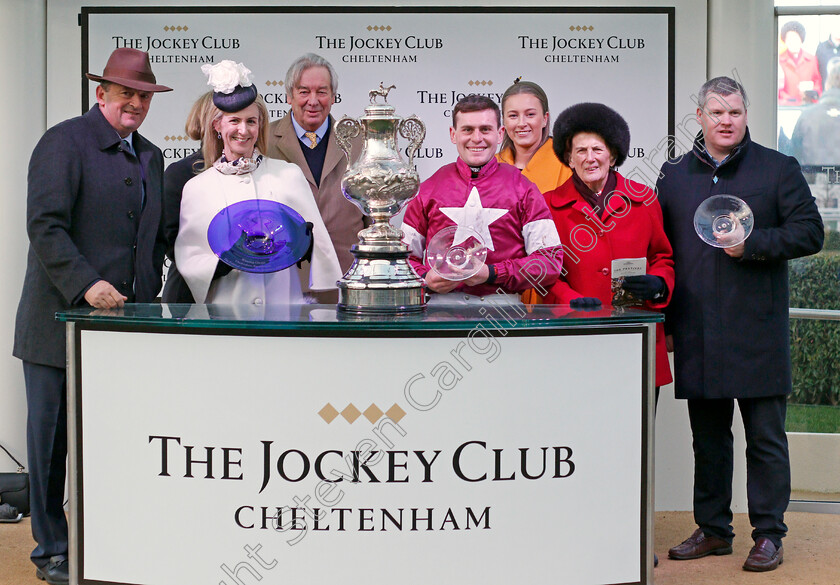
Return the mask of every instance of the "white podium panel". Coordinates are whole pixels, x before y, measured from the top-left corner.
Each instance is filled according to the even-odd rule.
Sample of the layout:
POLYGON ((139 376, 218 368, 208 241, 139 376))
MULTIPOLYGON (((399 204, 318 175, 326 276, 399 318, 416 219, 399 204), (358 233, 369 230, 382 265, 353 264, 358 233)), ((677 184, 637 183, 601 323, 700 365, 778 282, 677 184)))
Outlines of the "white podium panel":
POLYGON ((73 573, 79 583, 129 583, 139 585, 290 583, 324 585, 337 583, 466 584, 558 582, 585 585, 649 583, 649 503, 648 344, 654 325, 538 331, 493 331, 479 326, 463 331, 402 331, 383 335, 229 331, 164 332, 100 330, 75 323, 71 408, 73 467, 73 573), (606 533, 611 543, 628 543, 603 555, 606 533))

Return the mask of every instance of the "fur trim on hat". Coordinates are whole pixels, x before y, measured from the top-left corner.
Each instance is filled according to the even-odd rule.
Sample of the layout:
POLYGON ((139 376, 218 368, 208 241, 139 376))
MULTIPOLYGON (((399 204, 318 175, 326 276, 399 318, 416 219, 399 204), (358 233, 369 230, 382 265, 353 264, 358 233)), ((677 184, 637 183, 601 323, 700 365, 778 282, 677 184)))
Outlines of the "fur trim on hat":
POLYGON ((630 133, 628 125, 622 116, 616 111, 601 103, 579 103, 568 108, 559 114, 553 126, 553 145, 554 151, 559 160, 568 165, 572 138, 577 134, 583 132, 589 132, 599 135, 607 145, 615 159, 615 167, 619 166, 626 160, 630 145, 630 133))

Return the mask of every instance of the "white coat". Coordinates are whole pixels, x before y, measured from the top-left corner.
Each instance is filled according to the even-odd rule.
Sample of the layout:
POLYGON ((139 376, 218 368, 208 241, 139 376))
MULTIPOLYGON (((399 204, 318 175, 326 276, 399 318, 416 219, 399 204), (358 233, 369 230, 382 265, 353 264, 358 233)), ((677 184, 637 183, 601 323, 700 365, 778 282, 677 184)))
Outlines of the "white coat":
POLYGON ((212 281, 219 259, 209 246, 207 232, 211 221, 219 211, 232 204, 249 199, 257 199, 277 201, 294 209, 306 220, 314 224, 313 232, 314 242, 311 264, 309 288, 315 291, 336 289, 336 282, 342 275, 332 243, 303 173, 296 165, 282 161, 265 158, 253 173, 238 175, 224 175, 214 168, 209 168, 186 183, 181 202, 179 231, 175 244, 176 262, 197 303, 254 304, 275 304, 303 302, 299 270, 295 267, 272 273, 249 273, 235 269, 225 276, 212 281))

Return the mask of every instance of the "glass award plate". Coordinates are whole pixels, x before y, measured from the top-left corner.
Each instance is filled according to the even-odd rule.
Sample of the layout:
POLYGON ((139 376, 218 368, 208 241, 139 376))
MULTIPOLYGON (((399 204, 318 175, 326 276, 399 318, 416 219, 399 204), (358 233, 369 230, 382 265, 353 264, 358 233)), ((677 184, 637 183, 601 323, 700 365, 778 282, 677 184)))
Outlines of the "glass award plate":
POLYGON ((251 199, 233 204, 221 210, 209 224, 207 236, 211 249, 225 263, 236 269, 253 273, 267 273, 279 271, 292 266, 306 256, 312 242, 312 232, 300 214, 290 207, 274 201, 251 199))
POLYGON ((460 226, 449 226, 438 231, 429 241, 426 248, 426 259, 429 266, 442 278, 453 281, 460 281, 465 280, 476 274, 485 263, 488 251, 480 235, 474 230, 468 227, 460 226))
POLYGON ((753 228, 754 218, 751 210, 747 204, 739 198, 731 195, 720 194, 710 197, 701 203, 695 213, 694 220, 695 231, 702 240, 713 247, 724 248, 736 246, 748 238, 753 228))

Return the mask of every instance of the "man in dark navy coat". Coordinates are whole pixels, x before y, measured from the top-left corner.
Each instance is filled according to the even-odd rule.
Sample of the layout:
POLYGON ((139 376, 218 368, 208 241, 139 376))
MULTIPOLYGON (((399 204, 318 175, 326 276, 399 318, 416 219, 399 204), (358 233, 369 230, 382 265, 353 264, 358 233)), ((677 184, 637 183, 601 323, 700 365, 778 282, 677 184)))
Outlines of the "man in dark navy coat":
POLYGON ((31 555, 37 577, 51 584, 68 583, 68 531, 63 506, 66 465, 66 357, 64 324, 55 321, 55 312, 74 307, 118 308, 126 302, 152 302, 160 289, 164 244, 161 216, 163 158, 160 150, 136 132, 146 116, 154 92, 171 91, 168 87, 156 84, 147 53, 123 47, 112 52, 102 76, 87 74, 87 78, 101 83, 96 90, 97 104, 82 116, 67 120, 47 130, 31 156, 28 175, 27 228, 30 241, 27 270, 17 314, 13 355, 23 360, 28 409, 27 438, 31 486, 31 524, 36 546, 31 555))
POLYGON ((687 399, 695 459, 694 516, 699 528, 688 539, 668 552, 671 559, 685 560, 732 553, 732 509, 733 439, 731 430, 735 399, 744 422, 746 439, 748 508, 755 544, 742 568, 751 571, 771 571, 783 562, 782 539, 788 531, 783 519, 790 497, 790 466, 785 428, 786 397, 791 391, 787 260, 819 252, 824 238, 822 219, 796 160, 752 142, 747 128, 746 93, 734 79, 720 77, 708 81, 700 90, 697 115, 701 128, 692 151, 663 165, 657 187, 666 232, 673 246, 676 278, 672 301, 666 312, 666 333, 671 332, 674 352, 676 398, 687 399), (699 203, 716 194, 731 194, 747 202, 754 215, 754 229, 745 242, 719 249, 705 243, 694 233, 693 218, 699 203))

